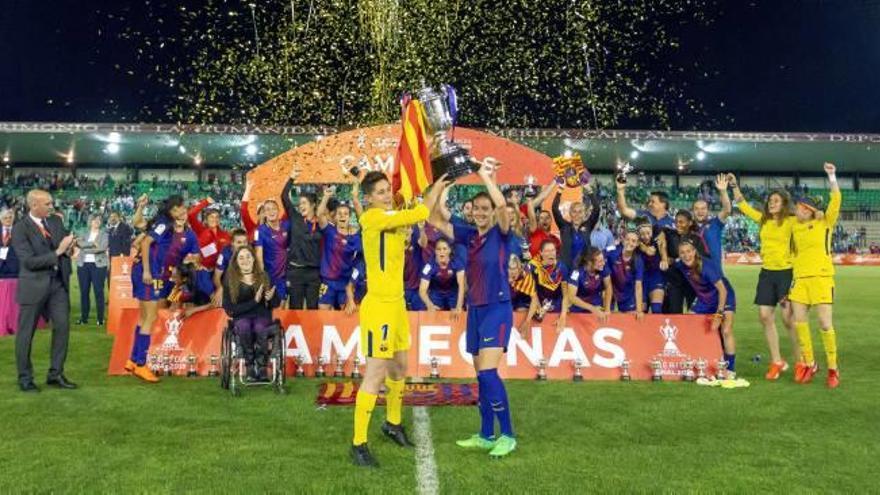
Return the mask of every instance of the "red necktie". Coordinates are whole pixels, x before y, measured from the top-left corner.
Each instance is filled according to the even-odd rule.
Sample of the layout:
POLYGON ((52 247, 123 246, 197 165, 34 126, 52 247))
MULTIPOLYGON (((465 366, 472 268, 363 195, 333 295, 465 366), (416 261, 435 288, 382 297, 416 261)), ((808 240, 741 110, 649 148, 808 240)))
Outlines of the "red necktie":
POLYGON ((50 239, 51 239, 51 235, 47 227, 47 225, 45 219, 41 219, 39 225, 41 232, 45 238, 50 239))
POLYGON ((9 244, 8 243, 11 236, 8 228, 4 228, 3 231, 3 235, 2 242, 4 246, 9 244))

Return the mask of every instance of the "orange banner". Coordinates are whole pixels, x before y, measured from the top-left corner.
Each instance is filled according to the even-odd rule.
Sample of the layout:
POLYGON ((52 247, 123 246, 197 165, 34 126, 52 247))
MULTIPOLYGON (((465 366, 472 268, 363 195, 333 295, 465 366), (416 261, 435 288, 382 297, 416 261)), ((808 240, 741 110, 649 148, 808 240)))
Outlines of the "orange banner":
MULTIPOLYGON (((501 375, 511 378, 534 379, 543 359, 548 379, 571 380, 578 360, 584 379, 620 379, 622 361, 629 360, 629 371, 633 379, 651 379, 650 362, 656 358, 660 360, 664 377, 679 377, 683 361, 702 359, 708 361, 710 373, 721 353, 719 336, 709 330, 709 318, 699 315, 649 315, 640 323, 631 315, 615 314, 603 325, 591 315, 574 314, 569 316, 567 327, 557 334, 554 316, 549 316, 543 323, 530 326, 525 337, 516 329, 512 331, 509 349, 500 368, 501 375)), ((340 311, 276 311, 285 333, 288 376, 294 374, 299 356, 307 376, 313 376, 319 359, 323 357, 326 375, 332 376, 340 359, 346 376, 350 376, 355 354, 365 363, 359 336, 357 315, 347 316, 340 311)), ((410 376, 430 377, 432 359, 436 359, 441 378, 470 378, 474 376, 471 356, 465 352, 465 318, 453 322, 450 313, 412 312, 410 318, 412 335, 408 372, 410 376)), ((212 356, 219 360, 222 332, 228 320, 222 309, 214 309, 191 316, 180 324, 171 319, 169 311, 161 311, 149 353, 163 363, 166 356, 174 374, 186 374, 188 356, 196 356, 199 375, 208 374, 212 356)), ((121 332, 116 333, 108 374, 124 374, 123 366, 130 352, 137 310, 123 309, 121 332)))
POLYGON ((108 301, 107 328, 108 333, 115 334, 121 328, 129 328, 122 321, 123 310, 130 308, 138 309, 138 302, 133 296, 131 277, 131 272, 132 258, 128 256, 116 256, 111 259, 111 266, 108 301))
MULTIPOLYGON (((847 254, 836 254, 832 257, 834 265, 871 266, 880 266, 880 255, 874 254, 847 254)), ((725 264, 735 264, 758 265, 762 264, 762 259, 759 253, 752 252, 747 253, 726 253, 725 258, 725 264)))

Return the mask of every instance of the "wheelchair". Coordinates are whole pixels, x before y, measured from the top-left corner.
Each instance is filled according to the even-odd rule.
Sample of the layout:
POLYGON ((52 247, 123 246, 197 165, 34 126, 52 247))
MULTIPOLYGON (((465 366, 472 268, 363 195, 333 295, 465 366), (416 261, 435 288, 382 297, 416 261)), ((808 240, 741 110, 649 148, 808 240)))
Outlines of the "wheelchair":
POLYGON ((221 346, 221 362, 220 377, 221 387, 230 391, 232 395, 236 397, 241 396, 243 389, 254 386, 271 386, 277 394, 285 394, 287 391, 285 387, 285 365, 286 361, 283 329, 279 320, 274 320, 268 331, 269 358, 267 362, 269 381, 247 381, 247 368, 241 346, 233 329, 231 318, 222 335, 221 346))

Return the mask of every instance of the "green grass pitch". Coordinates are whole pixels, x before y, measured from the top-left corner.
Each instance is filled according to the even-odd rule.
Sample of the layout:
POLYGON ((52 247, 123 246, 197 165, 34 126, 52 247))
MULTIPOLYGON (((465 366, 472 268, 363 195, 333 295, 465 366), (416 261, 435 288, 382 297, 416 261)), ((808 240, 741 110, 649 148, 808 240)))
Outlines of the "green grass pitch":
MULTIPOLYGON (((508 459, 492 461, 484 453, 459 451, 453 442, 476 431, 479 419, 475 408, 433 408, 428 411, 441 493, 682 492, 874 492, 880 434, 877 350, 880 346, 879 268, 847 267, 838 268, 835 313, 842 381, 840 389, 826 390, 823 370, 811 386, 794 385, 789 372, 776 384, 763 381, 768 355, 752 301, 758 268, 730 267, 726 270, 737 292, 738 373, 753 382, 749 389, 720 390, 681 383, 555 382, 514 381, 508 384, 519 447, 508 459), (757 365, 750 359, 758 353, 764 357, 757 365)), ((384 411, 377 407, 370 433, 371 447, 383 467, 373 471, 353 469, 348 459, 352 408, 315 409, 316 380, 293 380, 288 396, 278 397, 268 389, 249 389, 242 398, 233 398, 212 379, 167 379, 157 386, 144 385, 129 377, 108 377, 105 372, 112 339, 93 325, 73 327, 66 375, 82 387, 74 392, 43 388, 41 394, 20 394, 15 383, 14 338, 0 339, 0 492, 155 493, 375 492, 412 494, 418 488, 415 454, 386 442, 378 430, 384 411)), ((39 332, 33 354, 39 386, 48 363, 49 332, 39 332)), ((813 341, 824 369, 824 351, 817 334, 813 341)), ((781 338, 784 353, 788 352, 787 337, 781 338)), ((406 410, 406 422, 411 423, 412 411, 406 410)))

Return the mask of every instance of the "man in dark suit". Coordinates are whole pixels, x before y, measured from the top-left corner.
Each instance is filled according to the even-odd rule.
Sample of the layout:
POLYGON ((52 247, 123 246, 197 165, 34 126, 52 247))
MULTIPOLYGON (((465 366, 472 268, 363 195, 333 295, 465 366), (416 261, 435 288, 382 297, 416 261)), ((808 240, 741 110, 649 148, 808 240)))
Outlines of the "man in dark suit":
POLYGON ((47 191, 36 189, 27 194, 29 213, 16 223, 12 233, 12 245, 19 259, 20 266, 17 299, 20 306, 18 332, 16 336, 16 358, 20 390, 27 392, 35 392, 39 390, 33 381, 33 369, 30 356, 34 333, 39 315, 47 317, 52 323, 51 361, 46 384, 69 390, 77 387, 63 375, 69 339, 69 279, 71 271, 70 251, 74 244, 74 236, 66 231, 60 218, 53 214, 53 199, 47 191))
POLYGON ((129 256, 134 232, 130 226, 122 220, 120 213, 114 211, 110 214, 107 228, 109 239, 109 255, 111 258, 117 256, 129 256))

